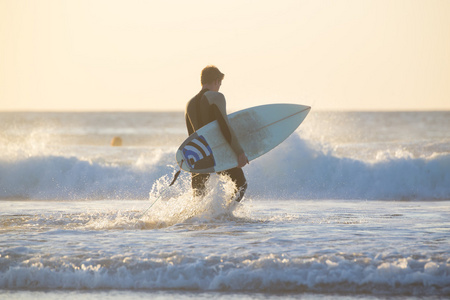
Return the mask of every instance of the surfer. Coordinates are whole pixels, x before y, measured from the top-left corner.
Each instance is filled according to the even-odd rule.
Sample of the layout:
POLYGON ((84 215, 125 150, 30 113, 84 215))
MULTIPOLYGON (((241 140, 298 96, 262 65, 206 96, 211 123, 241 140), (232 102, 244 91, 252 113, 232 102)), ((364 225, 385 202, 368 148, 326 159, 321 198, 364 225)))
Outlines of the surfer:
MULTIPOLYGON (((229 176, 235 185, 235 193, 234 200, 240 203, 247 188, 247 181, 241 168, 247 164, 248 160, 234 132, 230 126, 226 112, 226 101, 224 95, 219 92, 224 75, 216 66, 206 66, 201 73, 201 82, 202 88, 200 92, 196 95, 187 103, 185 115, 186 124, 189 135, 190 135, 205 125, 217 119, 222 133, 236 154, 238 159, 238 167, 220 172, 217 174, 229 176)), ((203 196, 206 191, 206 182, 209 178, 211 174, 198 174, 192 173, 192 186, 195 196, 203 196)))

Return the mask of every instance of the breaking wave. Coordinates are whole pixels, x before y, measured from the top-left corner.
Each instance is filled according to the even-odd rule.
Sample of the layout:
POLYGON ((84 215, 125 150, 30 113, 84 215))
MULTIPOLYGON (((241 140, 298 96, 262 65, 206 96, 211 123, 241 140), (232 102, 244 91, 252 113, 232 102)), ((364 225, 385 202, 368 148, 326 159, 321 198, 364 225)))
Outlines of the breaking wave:
MULTIPOLYGON (((414 157, 406 155, 382 155, 376 161, 367 161, 339 156, 331 151, 327 151, 324 145, 314 144, 294 134, 286 141, 263 157, 251 162, 244 170, 249 184, 247 197, 295 199, 362 199, 405 200, 450 200, 450 153, 433 154, 427 157, 414 157)), ((0 160, 0 198, 45 199, 148 199, 148 194, 155 182, 163 176, 171 176, 176 170, 174 149, 160 152, 154 159, 127 164, 110 163, 103 161, 92 161, 58 155, 34 156, 12 160, 0 160)), ((189 174, 183 173, 182 178, 189 178, 189 174)))

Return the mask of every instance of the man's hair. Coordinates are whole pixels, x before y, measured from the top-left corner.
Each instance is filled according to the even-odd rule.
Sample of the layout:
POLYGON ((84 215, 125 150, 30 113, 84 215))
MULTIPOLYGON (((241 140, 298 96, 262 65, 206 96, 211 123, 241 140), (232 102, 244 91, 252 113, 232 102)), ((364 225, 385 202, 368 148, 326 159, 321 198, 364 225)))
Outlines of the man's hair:
POLYGON ((224 74, 220 72, 218 68, 212 65, 209 65, 202 70, 201 75, 201 85, 213 83, 216 79, 219 79, 221 81, 223 80, 224 76, 224 74))

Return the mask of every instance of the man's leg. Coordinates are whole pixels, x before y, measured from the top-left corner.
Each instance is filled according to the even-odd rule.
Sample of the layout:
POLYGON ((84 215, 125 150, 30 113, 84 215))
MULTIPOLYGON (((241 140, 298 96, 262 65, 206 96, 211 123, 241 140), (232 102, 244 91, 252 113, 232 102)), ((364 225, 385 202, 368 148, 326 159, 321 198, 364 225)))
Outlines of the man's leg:
POLYGON ((204 196, 206 193, 206 182, 209 178, 210 175, 208 174, 198 174, 192 173, 192 186, 193 192, 195 197, 200 196, 204 196))
POLYGON ((247 188, 247 184, 246 179, 243 172, 241 168, 235 168, 220 172, 220 174, 229 176, 235 184, 236 188, 234 198, 235 201, 240 202, 242 199, 244 195, 247 188))

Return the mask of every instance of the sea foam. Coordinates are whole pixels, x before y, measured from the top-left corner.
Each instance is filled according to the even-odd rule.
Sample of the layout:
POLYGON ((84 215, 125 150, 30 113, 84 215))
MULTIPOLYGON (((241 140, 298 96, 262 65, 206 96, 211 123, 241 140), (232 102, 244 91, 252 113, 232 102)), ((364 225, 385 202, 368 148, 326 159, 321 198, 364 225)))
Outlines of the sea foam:
POLYGON ((331 293, 408 295, 449 295, 450 270, 447 262, 432 262, 427 259, 420 259, 411 257, 387 258, 356 255, 317 255, 313 257, 292 257, 287 255, 267 254, 255 254, 235 257, 216 255, 201 258, 188 254, 166 252, 158 256, 135 258, 126 254, 116 254, 112 257, 89 258, 85 257, 59 258, 41 258, 36 256, 19 265, 3 270, 0 280, 0 288, 7 289, 76 289, 80 290, 117 289, 169 289, 199 291, 224 291, 284 293, 302 293, 306 292, 331 293))
MULTIPOLYGON (((450 200, 450 153, 433 154, 427 157, 413 157, 406 155, 380 155, 377 159, 365 161, 338 155, 323 145, 303 139, 297 134, 293 134, 282 144, 267 154, 251 162, 244 169, 249 185, 247 197, 259 198, 308 199, 372 199, 395 200, 450 200)), ((178 167, 175 162, 174 149, 170 148, 153 155, 151 159, 138 159, 132 164, 122 164, 100 160, 86 160, 81 158, 59 155, 33 156, 14 159, 0 160, 0 198, 43 199, 148 199, 148 194, 156 182, 164 176, 172 176, 178 167)), ((190 174, 183 172, 181 178, 188 180, 190 174)))

